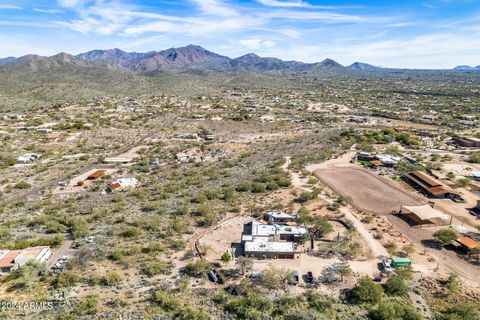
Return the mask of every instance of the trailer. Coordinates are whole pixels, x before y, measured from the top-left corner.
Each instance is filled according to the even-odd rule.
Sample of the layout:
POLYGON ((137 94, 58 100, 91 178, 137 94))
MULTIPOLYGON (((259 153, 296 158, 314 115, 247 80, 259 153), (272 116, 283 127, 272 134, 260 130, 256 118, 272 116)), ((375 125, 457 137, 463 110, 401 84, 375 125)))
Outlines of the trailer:
POLYGON ((393 257, 392 260, 392 264, 391 262, 392 267, 396 268, 403 267, 407 267, 412 265, 411 261, 409 258, 393 257))

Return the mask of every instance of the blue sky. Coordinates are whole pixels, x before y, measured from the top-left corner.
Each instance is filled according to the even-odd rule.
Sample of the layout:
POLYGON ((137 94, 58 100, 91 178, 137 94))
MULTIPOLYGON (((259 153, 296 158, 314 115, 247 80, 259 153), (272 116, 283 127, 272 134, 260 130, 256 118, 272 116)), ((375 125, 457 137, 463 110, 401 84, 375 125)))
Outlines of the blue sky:
POLYGON ((311 62, 332 58, 345 65, 358 61, 389 67, 428 68, 448 68, 463 64, 480 65, 480 0, 403 0, 394 1, 364 0, 360 1, 270 0, 53 0, 0 0, 0 57, 17 56, 32 53, 44 55, 52 55, 62 51, 74 54, 94 49, 119 48, 128 51, 142 52, 194 44, 200 45, 212 51, 232 57, 254 52, 262 56, 272 56, 284 59, 311 62))

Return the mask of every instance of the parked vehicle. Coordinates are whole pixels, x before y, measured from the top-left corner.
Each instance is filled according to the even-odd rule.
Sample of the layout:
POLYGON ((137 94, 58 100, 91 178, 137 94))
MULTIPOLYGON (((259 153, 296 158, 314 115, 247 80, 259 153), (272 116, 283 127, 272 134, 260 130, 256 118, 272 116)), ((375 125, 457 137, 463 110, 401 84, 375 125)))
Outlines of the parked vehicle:
POLYGON ((382 269, 385 273, 389 273, 393 272, 393 269, 390 264, 387 260, 383 260, 382 263, 382 269))
POLYGON ((215 283, 219 282, 219 280, 215 271, 212 270, 208 272, 208 276, 210 280, 211 281, 215 283))
POLYGON ((292 278, 293 279, 289 279, 289 284, 292 285, 298 285, 299 283, 299 276, 298 272, 295 271, 292 278))
POLYGON ((309 271, 308 273, 307 271, 306 279, 308 283, 312 283, 314 280, 313 273, 309 271))

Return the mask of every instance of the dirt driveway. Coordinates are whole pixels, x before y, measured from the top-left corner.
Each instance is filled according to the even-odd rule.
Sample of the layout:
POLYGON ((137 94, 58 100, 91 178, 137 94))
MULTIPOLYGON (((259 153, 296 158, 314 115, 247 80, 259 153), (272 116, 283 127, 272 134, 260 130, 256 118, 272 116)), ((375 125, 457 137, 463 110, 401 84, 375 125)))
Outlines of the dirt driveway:
POLYGON ((348 167, 342 168, 334 168, 315 170, 314 175, 336 192, 343 196, 349 196, 352 200, 355 207, 359 210, 374 214, 386 214, 394 211, 398 211, 402 205, 412 206, 413 205, 422 205, 422 203, 413 196, 396 188, 381 178, 359 169, 348 167))
POLYGON ((407 222, 398 217, 390 214, 387 218, 388 222, 404 235, 407 238, 411 241, 427 248, 430 255, 433 256, 438 263, 451 271, 456 273, 461 276, 466 283, 473 287, 480 288, 480 266, 476 266, 469 263, 457 255, 454 251, 446 249, 436 249, 426 246, 433 238, 433 233, 439 228, 413 228, 409 226, 407 222))

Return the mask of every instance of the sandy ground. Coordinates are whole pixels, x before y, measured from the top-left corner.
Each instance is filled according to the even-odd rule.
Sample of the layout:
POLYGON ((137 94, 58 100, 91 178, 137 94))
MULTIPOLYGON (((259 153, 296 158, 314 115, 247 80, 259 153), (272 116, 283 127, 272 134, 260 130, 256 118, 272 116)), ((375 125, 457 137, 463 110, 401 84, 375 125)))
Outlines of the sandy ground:
MULTIPOLYGON (((480 171, 480 164, 467 163, 449 162, 444 162, 446 163, 442 163, 442 168, 441 172, 444 173, 444 175, 440 177, 442 178, 446 178, 446 174, 451 171, 454 175, 455 173, 456 178, 467 177, 471 177, 474 171, 480 171)), ((436 173, 440 173, 440 172, 436 171, 434 172, 436 173)))
MULTIPOLYGON (((371 251, 374 257, 385 256, 389 256, 386 250, 383 246, 378 240, 374 239, 365 226, 353 213, 350 209, 344 207, 339 210, 345 215, 348 220, 352 221, 355 227, 359 233, 361 237, 365 240, 371 251)), ((298 173, 294 172, 290 172, 292 179, 292 186, 296 188, 302 188, 309 191, 309 188, 304 187, 304 181, 299 177, 298 173)), ((338 159, 332 160, 326 164, 323 168, 327 167, 330 165, 341 165, 346 162, 351 158, 351 153, 347 153, 338 159)), ((327 203, 332 203, 334 199, 322 194, 319 196, 327 203)), ((322 168, 322 165, 313 165, 306 169, 313 171, 322 168)), ((285 171, 291 161, 290 157, 286 157, 286 162, 283 167, 285 171)))
MULTIPOLYGON (((454 272, 460 275, 460 276, 466 284, 474 288, 480 287, 480 267, 471 264, 459 257, 455 252, 445 249, 437 250, 424 245, 433 239, 433 233, 440 228, 413 228, 403 220, 398 217, 390 215, 384 217, 391 226, 390 227, 398 231, 402 237, 413 243, 416 247, 428 254, 420 256, 416 253, 416 258, 411 260, 415 262, 414 268, 424 273, 439 272, 443 275, 449 272, 454 272), (431 266, 432 262, 427 260, 430 255, 439 266, 438 270, 432 270, 431 266), (424 261, 417 261, 417 258, 424 261)), ((310 166, 306 169, 316 174, 320 172, 320 176, 327 176, 331 184, 346 190, 345 192, 357 201, 353 196, 360 197, 361 201, 368 201, 364 205, 375 207, 372 203, 385 201, 384 197, 392 197, 385 202, 390 205, 398 205, 398 195, 410 201, 418 201, 412 196, 410 198, 406 192, 402 192, 386 182, 382 182, 383 178, 379 177, 377 179, 370 174, 352 168, 348 162, 352 154, 346 154, 340 158, 327 161, 322 164, 310 166), (342 178, 342 174, 337 174, 340 172, 346 174, 347 178, 342 178), (356 188, 361 188, 367 192, 359 192, 356 188), (364 173, 355 175, 354 171, 364 173), (349 173, 353 174, 354 180, 349 173), (372 194, 377 196, 372 198, 372 194)), ((447 212, 458 211, 462 205, 464 208, 466 204, 458 204, 459 208, 456 210, 451 206, 458 205, 450 200, 435 200, 438 209, 448 208, 447 212)), ((359 229, 359 231, 369 243, 373 252, 376 248, 375 241, 368 240, 372 236, 368 237, 369 231, 360 231, 366 227, 359 226, 358 219, 351 219, 359 229)), ((463 225, 462 221, 454 218, 453 227, 460 231, 472 227, 463 225)), ((349 212, 345 208, 341 208, 349 212)))
POLYGON ((252 220, 252 217, 239 216, 218 225, 200 239, 198 244, 208 246, 208 249, 206 259, 212 262, 220 262, 221 255, 225 252, 232 252, 232 243, 240 243, 244 225, 252 220))
POLYGON ((422 205, 422 203, 413 197, 406 193, 401 191, 385 181, 380 177, 375 176, 360 169, 344 167, 346 168, 336 168, 315 170, 314 175, 338 193, 342 195, 351 197, 354 205, 360 210, 376 214, 386 214, 394 211, 398 211, 402 205, 422 205))
MULTIPOLYGON (((451 271, 456 273, 461 276, 466 283, 471 286, 476 288, 480 287, 480 266, 473 265, 464 260, 451 250, 443 249, 440 250, 432 248, 427 248, 429 254, 434 257, 437 262, 451 271)), ((390 215, 387 218, 388 222, 401 232, 406 238, 415 243, 426 248, 425 244, 429 242, 433 239, 433 233, 439 228, 412 228, 403 220, 396 216, 390 215)))
POLYGON ((141 145, 133 148, 124 153, 115 156, 115 158, 128 158, 133 160, 139 156, 139 154, 138 152, 143 149, 147 149, 150 147, 147 145, 141 145))
MULTIPOLYGON (((308 255, 309 254, 298 254, 296 259, 261 260, 256 260, 253 269, 256 271, 262 271, 270 267, 285 268, 297 271, 301 275, 305 275, 308 271, 312 272, 315 278, 318 278, 321 274, 322 269, 335 263, 341 262, 341 260, 337 258, 331 259, 324 259, 308 255)), ((378 268, 377 261, 350 261, 348 262, 353 272, 363 275, 373 276, 378 274, 381 272, 378 268)))

